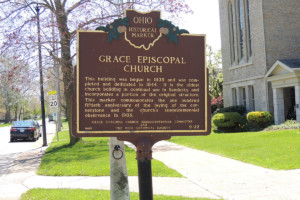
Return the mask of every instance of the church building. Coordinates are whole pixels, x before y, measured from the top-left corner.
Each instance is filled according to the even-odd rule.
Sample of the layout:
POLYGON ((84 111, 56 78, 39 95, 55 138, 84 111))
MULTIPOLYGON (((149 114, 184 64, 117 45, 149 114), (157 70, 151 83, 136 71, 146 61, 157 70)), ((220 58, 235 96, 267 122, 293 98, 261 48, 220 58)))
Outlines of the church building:
POLYGON ((269 111, 274 114, 275 124, 279 124, 289 119, 300 121, 300 13, 300 0, 219 0, 220 21, 221 29, 223 75, 224 79, 223 82, 224 106, 242 105, 246 107, 247 112, 254 111, 269 111))

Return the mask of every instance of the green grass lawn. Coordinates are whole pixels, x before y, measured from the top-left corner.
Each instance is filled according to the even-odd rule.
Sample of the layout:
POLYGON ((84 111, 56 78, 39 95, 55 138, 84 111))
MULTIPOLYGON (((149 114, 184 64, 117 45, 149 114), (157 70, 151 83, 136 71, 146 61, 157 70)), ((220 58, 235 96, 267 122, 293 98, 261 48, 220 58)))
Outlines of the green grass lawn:
MULTIPOLYGON (((63 131, 59 133, 59 142, 54 137, 53 141, 43 157, 39 168, 37 174, 41 175, 58 176, 109 176, 110 172, 109 153, 109 138, 86 138, 72 146, 68 146, 69 140, 69 136, 68 131, 63 131)), ((153 176, 166 177, 183 177, 178 172, 165 166, 163 163, 157 160, 152 160, 152 172, 153 176)), ((136 156, 136 151, 130 148, 125 148, 127 164, 128 176, 137 176, 138 174, 136 156)))
POLYGON ((13 124, 5 123, 4 124, 0 124, 0 127, 4 127, 11 126, 13 124))
POLYGON ((300 169, 300 130, 296 129, 297 130, 286 130, 272 131, 252 132, 230 133, 224 133, 220 134, 214 133, 208 136, 177 137, 172 137, 170 141, 179 144, 196 149, 216 154, 260 166, 277 170, 300 169))
MULTIPOLYGON (((91 190, 71 189, 33 189, 26 192, 26 193, 22 195, 21 200, 57 200, 61 199, 66 200, 91 200, 95 199, 100 200, 109 200, 110 198, 110 191, 98 190, 91 190)), ((210 200, 206 198, 194 198, 180 197, 172 196, 154 195, 154 199, 157 200, 210 200)), ((138 200, 139 198, 138 193, 130 193, 131 200, 138 200)))

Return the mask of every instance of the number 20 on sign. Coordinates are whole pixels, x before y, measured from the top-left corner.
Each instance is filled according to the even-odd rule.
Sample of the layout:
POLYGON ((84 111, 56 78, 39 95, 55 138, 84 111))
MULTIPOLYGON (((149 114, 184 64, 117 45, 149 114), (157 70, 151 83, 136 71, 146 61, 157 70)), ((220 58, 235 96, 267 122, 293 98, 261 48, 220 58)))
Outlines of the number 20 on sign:
POLYGON ((49 103, 50 107, 58 107, 57 95, 50 95, 49 98, 49 103))

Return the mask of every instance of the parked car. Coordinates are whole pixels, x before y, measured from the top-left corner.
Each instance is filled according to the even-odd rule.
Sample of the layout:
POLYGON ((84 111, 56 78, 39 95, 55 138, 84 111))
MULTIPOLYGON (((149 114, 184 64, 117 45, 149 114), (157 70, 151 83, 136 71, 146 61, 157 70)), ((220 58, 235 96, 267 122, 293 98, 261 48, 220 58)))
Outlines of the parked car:
POLYGON ((48 115, 49 122, 54 120, 53 117, 53 115, 48 115))
POLYGON ((40 126, 38 122, 31 120, 27 120, 29 121, 16 121, 12 126, 10 132, 10 141, 13 142, 17 140, 17 139, 21 139, 26 140, 26 139, 30 140, 35 141, 41 136, 41 130, 40 126))

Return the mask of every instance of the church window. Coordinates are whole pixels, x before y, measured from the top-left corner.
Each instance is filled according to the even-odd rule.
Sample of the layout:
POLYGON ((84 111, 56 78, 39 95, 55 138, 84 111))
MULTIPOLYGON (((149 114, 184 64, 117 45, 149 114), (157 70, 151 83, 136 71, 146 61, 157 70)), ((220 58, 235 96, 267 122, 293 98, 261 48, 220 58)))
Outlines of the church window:
POLYGON ((236 50, 235 46, 235 42, 234 25, 233 10, 233 6, 231 2, 230 1, 229 8, 229 22, 230 42, 231 46, 230 50, 231 56, 231 60, 232 64, 234 64, 236 60, 235 57, 235 50, 236 50))
POLYGON ((241 98, 242 102, 242 104, 245 108, 247 104, 246 97, 246 88, 244 87, 240 89, 242 89, 242 100, 241 98))
POLYGON ((249 5, 250 1, 248 0, 231 0, 228 5, 229 31, 230 46, 231 64, 234 65, 239 65, 244 63, 249 62, 252 55, 252 42, 251 38, 250 17, 250 9, 249 5))
POLYGON ((243 49, 244 44, 243 29, 243 5, 242 0, 238 0, 238 16, 237 14, 238 18, 238 36, 239 44, 238 48, 240 49, 238 49, 239 55, 239 59, 242 60, 244 56, 243 49))
POLYGON ((254 91, 254 87, 253 86, 249 86, 250 94, 250 98, 251 110, 254 111, 255 109, 255 100, 254 91))
POLYGON ((247 50, 248 60, 252 55, 252 51, 251 36, 250 21, 249 3, 249 0, 246 0, 246 10, 247 14, 245 15, 247 18, 246 23, 247 21, 247 31, 246 29, 247 33, 247 48, 248 52, 247 50))
POLYGON ((237 92, 236 88, 232 88, 232 97, 233 101, 231 102, 233 102, 233 106, 236 106, 237 104, 237 92))

